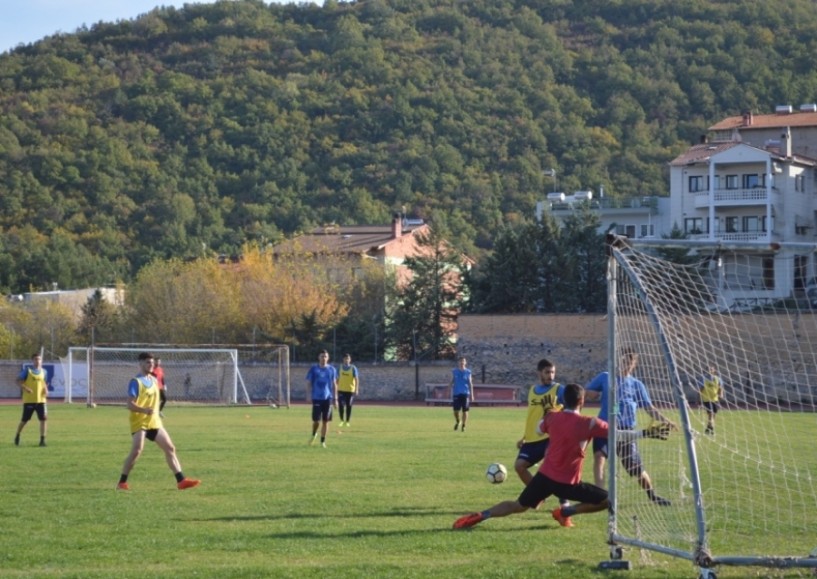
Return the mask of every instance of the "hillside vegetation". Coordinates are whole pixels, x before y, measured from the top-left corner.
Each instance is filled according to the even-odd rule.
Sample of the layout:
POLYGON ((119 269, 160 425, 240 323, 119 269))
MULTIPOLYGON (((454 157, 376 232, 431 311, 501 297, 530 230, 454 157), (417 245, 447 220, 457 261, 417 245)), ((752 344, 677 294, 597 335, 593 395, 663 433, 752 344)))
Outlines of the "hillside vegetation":
POLYGON ((494 234, 503 226, 531 218, 535 202, 550 190, 599 189, 610 195, 667 194, 666 163, 719 119, 746 109, 764 112, 781 103, 797 104, 817 100, 817 18, 811 2, 630 0, 372 0, 360 2, 269 6, 258 0, 239 0, 156 9, 134 20, 96 24, 0 54, 0 291, 13 292, 49 287, 53 281, 65 288, 130 280, 151 259, 237 252, 246 241, 264 245, 321 223, 386 223, 394 210, 430 220, 459 248, 477 257, 491 248, 494 234))

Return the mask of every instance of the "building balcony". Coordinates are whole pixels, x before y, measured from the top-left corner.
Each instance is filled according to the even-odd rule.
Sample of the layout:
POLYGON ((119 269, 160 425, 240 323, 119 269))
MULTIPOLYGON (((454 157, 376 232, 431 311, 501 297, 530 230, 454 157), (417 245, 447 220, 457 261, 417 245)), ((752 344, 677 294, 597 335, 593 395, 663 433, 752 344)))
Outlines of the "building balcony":
MULTIPOLYGON (((716 232, 714 235, 715 240, 719 242, 749 242, 756 241, 760 242, 769 240, 767 232, 716 232)), ((701 234, 690 234, 688 239, 705 240, 710 238, 709 233, 703 233, 701 234)))
POLYGON ((616 197, 607 197, 595 199, 575 201, 568 198, 561 202, 551 202, 547 204, 545 208, 554 212, 563 211, 572 211, 584 203, 592 209, 599 210, 605 212, 619 210, 624 210, 632 212, 656 215, 658 207, 658 198, 654 196, 639 196, 635 197, 618 198, 616 197))
MULTIPOLYGON (((729 207, 767 205, 769 198, 766 187, 757 187, 759 188, 741 189, 718 189, 714 191, 714 205, 717 207, 729 207)), ((709 207, 710 201, 710 193, 708 191, 695 193, 695 208, 705 208, 709 207)), ((771 201, 774 205, 779 202, 780 198, 779 192, 773 188, 771 194, 771 201)))

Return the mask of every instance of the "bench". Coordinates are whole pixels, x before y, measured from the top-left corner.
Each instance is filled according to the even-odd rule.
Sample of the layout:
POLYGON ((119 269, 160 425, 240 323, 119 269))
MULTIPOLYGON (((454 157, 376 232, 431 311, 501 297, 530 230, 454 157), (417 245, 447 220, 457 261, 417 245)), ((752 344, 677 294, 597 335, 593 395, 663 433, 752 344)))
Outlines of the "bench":
MULTIPOLYGON (((473 397, 471 401, 471 406, 512 405, 521 405, 520 388, 516 386, 504 384, 473 384, 473 397)), ((441 384, 427 383, 425 401, 426 405, 450 405, 452 401, 451 389, 448 384, 441 384)))

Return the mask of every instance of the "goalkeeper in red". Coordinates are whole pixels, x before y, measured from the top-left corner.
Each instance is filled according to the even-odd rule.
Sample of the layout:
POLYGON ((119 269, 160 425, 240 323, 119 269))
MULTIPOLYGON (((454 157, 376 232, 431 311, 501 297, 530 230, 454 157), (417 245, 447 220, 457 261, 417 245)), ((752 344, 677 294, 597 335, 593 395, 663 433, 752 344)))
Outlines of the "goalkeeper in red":
POLYGON ((176 455, 176 449, 169 435, 163 426, 159 411, 160 399, 158 382, 152 372, 154 365, 154 355, 145 352, 138 355, 139 364, 141 372, 130 381, 128 388, 128 407, 130 418, 130 430, 132 434, 132 445, 131 450, 124 463, 117 489, 126 491, 130 490, 128 479, 129 474, 143 450, 146 439, 154 442, 163 450, 168 466, 174 474, 179 491, 200 485, 200 480, 186 478, 176 455))
MULTIPOLYGON (((581 474, 587 448, 594 437, 607 437, 608 423, 600 419, 581 415, 581 410, 584 404, 584 390, 579 384, 568 384, 564 391, 564 409, 560 412, 549 412, 540 423, 540 431, 550 435, 550 446, 537 473, 515 501, 503 501, 484 511, 463 516, 453 523, 454 529, 469 528, 491 517, 502 517, 527 511, 553 494, 579 503, 574 505, 560 507, 552 511, 553 518, 563 526, 569 526, 568 518, 577 515, 597 512, 609 508, 608 491, 592 484, 581 481, 581 474)), ((643 430, 639 432, 623 431, 619 433, 622 437, 633 438, 649 437, 665 439, 669 431, 669 427, 643 430)))

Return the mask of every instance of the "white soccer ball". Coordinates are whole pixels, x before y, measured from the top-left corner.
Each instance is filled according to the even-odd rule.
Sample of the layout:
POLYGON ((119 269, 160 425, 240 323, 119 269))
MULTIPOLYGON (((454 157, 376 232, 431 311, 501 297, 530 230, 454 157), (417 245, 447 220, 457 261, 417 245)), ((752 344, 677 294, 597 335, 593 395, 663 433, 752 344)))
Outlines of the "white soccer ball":
POLYGON ((507 470, 505 466, 499 463, 492 463, 488 468, 486 472, 486 476, 489 482, 493 484, 497 484, 501 483, 505 481, 507 477, 507 470))

